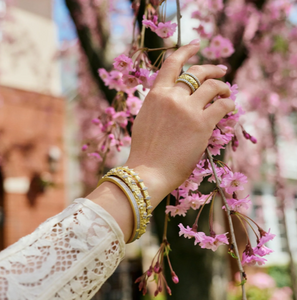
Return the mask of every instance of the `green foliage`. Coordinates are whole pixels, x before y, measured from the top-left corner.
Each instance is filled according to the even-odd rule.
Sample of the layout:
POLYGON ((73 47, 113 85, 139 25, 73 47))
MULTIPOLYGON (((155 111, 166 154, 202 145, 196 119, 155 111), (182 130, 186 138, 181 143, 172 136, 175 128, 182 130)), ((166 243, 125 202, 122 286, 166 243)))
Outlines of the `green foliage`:
POLYGON ((173 250, 171 249, 169 244, 165 246, 164 252, 164 256, 170 255, 169 254, 169 252, 173 250))
POLYGON ((229 251, 228 254, 230 254, 232 258, 238 259, 238 258, 233 252, 229 251))
POLYGON ((278 35, 274 37, 274 40, 273 51, 283 53, 283 54, 287 52, 288 50, 288 45, 289 45, 287 40, 283 37, 279 35, 278 35))
POLYGON ((140 299, 145 300, 166 300, 166 295, 159 293, 161 294, 159 294, 155 297, 148 294, 145 295, 140 299))
POLYGON ((289 270, 287 266, 272 266, 267 268, 267 273, 275 280, 277 287, 280 287, 291 286, 290 275, 288 274, 290 274, 289 270))
MULTIPOLYGON (((250 300, 268 300, 271 296, 271 291, 268 289, 260 289, 256 287, 251 287, 247 288, 247 298, 250 300)), ((233 293, 229 295, 228 296, 228 300, 242 300, 241 289, 238 289, 238 293, 234 294, 233 293)))
POLYGON ((247 281, 245 278, 244 280, 242 280, 239 284, 238 282, 238 286, 244 285, 247 281))

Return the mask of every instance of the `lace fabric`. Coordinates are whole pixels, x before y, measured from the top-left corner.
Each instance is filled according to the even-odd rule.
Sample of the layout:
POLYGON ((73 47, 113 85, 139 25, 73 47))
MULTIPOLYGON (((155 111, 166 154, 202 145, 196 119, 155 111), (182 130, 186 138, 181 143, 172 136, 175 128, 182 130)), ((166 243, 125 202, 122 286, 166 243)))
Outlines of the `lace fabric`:
POLYGON ((45 221, 31 234, 24 237, 0 253, 0 300, 32 300, 63 299, 67 300, 78 299, 90 299, 117 267, 124 255, 125 244, 123 234, 115 220, 102 208, 88 199, 80 198, 59 214, 45 221))

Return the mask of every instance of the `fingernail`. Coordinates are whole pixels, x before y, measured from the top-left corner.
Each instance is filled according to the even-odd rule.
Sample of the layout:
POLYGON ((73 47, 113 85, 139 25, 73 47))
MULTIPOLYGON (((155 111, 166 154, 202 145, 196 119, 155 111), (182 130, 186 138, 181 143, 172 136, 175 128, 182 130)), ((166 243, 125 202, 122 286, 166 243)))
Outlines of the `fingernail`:
POLYGON ((219 64, 221 65, 217 65, 217 67, 221 68, 224 72, 225 71, 229 68, 227 66, 223 65, 219 64))
POLYGON ((197 39, 192 40, 189 44, 194 45, 200 45, 200 39, 199 38, 197 39))

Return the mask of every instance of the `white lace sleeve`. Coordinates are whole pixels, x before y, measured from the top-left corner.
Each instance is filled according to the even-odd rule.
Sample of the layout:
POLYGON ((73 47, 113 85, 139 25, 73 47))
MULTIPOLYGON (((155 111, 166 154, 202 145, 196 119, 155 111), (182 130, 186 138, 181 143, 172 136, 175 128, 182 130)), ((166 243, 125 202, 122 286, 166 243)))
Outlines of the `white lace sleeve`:
POLYGON ((63 299, 67 300, 78 299, 90 299, 117 267, 124 255, 124 240, 123 233, 114 219, 100 206, 87 199, 80 198, 59 214, 42 223, 32 234, 24 237, 17 242, 0 253, 0 300, 32 300, 63 299))

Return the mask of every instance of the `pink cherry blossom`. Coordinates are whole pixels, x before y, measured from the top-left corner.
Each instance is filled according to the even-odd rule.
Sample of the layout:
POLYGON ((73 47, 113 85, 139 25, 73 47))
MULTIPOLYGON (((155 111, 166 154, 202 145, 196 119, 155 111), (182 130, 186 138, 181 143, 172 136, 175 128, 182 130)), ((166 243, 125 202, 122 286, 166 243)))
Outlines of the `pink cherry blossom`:
POLYGON ((123 74, 121 72, 114 70, 109 73, 110 75, 107 86, 108 84, 109 89, 116 89, 117 91, 121 91, 123 87, 123 80, 122 78, 123 74))
POLYGON ((201 38, 207 38, 207 39, 211 38, 212 34, 213 33, 208 32, 210 33, 206 32, 205 27, 201 24, 197 27, 192 29, 194 30, 199 34, 201 38))
POLYGON ((151 75, 150 76, 148 82, 148 88, 151 88, 152 87, 155 80, 157 76, 159 71, 157 71, 151 75))
POLYGON ((263 236, 261 232, 261 237, 257 246, 257 247, 261 247, 262 246, 269 241, 273 239, 274 239, 275 235, 276 236, 275 234, 271 234, 270 231, 272 229, 269 229, 267 233, 266 231, 265 234, 264 233, 263 236))
POLYGON ((131 137, 130 136, 126 136, 123 138, 122 139, 123 146, 127 146, 126 147, 131 145, 131 137))
POLYGON ((229 244, 228 239, 226 236, 227 233, 218 235, 214 236, 216 237, 207 236, 203 233, 204 234, 201 241, 199 245, 200 245, 201 248, 210 249, 213 251, 216 251, 219 246, 225 244, 229 244))
POLYGON ((224 0, 208 0, 207 2, 208 10, 211 12, 216 12, 222 10, 224 6, 223 1, 224 0))
POLYGON ((147 28, 149 28, 153 31, 155 31, 157 29, 157 25, 152 21, 151 20, 147 20, 146 21, 145 16, 143 16, 142 24, 147 28))
MULTIPOLYGON (((229 171, 227 168, 219 167, 215 165, 214 165, 217 176, 219 180, 221 179, 222 175, 227 173, 227 171, 229 171)), ((216 180, 213 172, 211 169, 211 174, 212 174, 208 179, 209 182, 215 182, 216 180)))
POLYGON ((180 215, 185 216, 187 212, 190 207, 188 203, 184 202, 180 204, 175 206, 169 205, 166 206, 166 208, 165 213, 167 214, 171 213, 169 214, 173 217, 177 215, 180 215))
POLYGON ((195 238, 195 237, 197 233, 197 231, 193 231, 191 227, 187 226, 186 229, 181 222, 179 225, 178 225, 180 229, 179 234, 179 236, 183 236, 182 235, 186 238, 191 239, 191 238, 195 238))
POLYGON ((196 210, 200 208, 204 203, 206 204, 210 203, 210 202, 212 198, 210 195, 205 195, 203 194, 199 195, 199 193, 193 193, 184 200, 184 201, 188 201, 187 202, 192 209, 196 210))
POLYGON ((215 60, 217 58, 216 53, 214 48, 210 47, 205 47, 201 52, 203 56, 211 60, 215 60))
POLYGON ((98 71, 100 78, 102 79, 106 86, 110 85, 109 84, 110 76, 108 72, 103 68, 100 68, 98 71))
POLYGON ((213 38, 211 41, 210 46, 216 53, 217 58, 222 57, 227 57, 231 56, 234 52, 234 49, 232 44, 230 40, 221 36, 222 35, 218 35, 214 37, 213 38))
POLYGON ((150 88, 149 79, 150 75, 150 71, 147 69, 143 69, 142 67, 139 71, 139 76, 137 77, 141 80, 141 84, 142 84, 144 88, 150 88))
POLYGON ((192 173, 192 175, 194 179, 198 184, 198 186, 203 179, 205 177, 212 174, 212 172, 209 167, 210 165, 209 161, 207 160, 200 160, 198 164, 196 166, 192 173))
POLYGON ((124 86, 125 84, 128 88, 132 88, 140 84, 141 82, 138 78, 133 75, 130 75, 127 74, 123 75, 123 80, 124 86))
POLYGON ((234 101, 236 100, 236 97, 238 93, 238 85, 236 84, 231 85, 229 82, 226 82, 227 86, 228 85, 231 92, 231 95, 228 97, 234 101))
POLYGON ((238 190, 242 190, 244 189, 243 186, 244 183, 247 183, 247 177, 243 174, 239 172, 232 173, 234 172, 230 171, 228 173, 223 175, 222 177, 222 181, 220 185, 223 188, 225 188, 225 190, 228 194, 232 194, 234 192, 238 190))
POLYGON ((167 38, 173 35, 176 29, 177 25, 176 23, 171 23, 171 21, 167 21, 169 22, 161 23, 163 22, 158 23, 158 27, 155 31, 155 32, 159 37, 163 38, 167 38))
POLYGON ((200 19, 202 16, 200 11, 198 9, 197 11, 193 11, 191 15, 191 19, 192 18, 200 19))
POLYGON ((253 250, 255 254, 260 256, 262 257, 267 255, 275 251, 273 251, 273 250, 263 245, 260 247, 258 247, 258 246, 254 248, 253 249, 253 250))
POLYGON ((213 156, 220 155, 220 150, 225 148, 223 147, 225 146, 219 145, 209 145, 208 148, 210 152, 213 156))
POLYGON ((220 130, 219 129, 215 129, 214 131, 213 129, 212 135, 209 140, 208 143, 213 146, 224 145, 228 143, 232 139, 233 135, 231 134, 222 134, 220 130))
POLYGON ((212 60, 217 59, 223 57, 225 58, 230 56, 234 53, 234 49, 232 44, 230 40, 226 38, 224 38, 220 35, 216 35, 218 36, 213 37, 209 46, 203 49, 202 54, 207 58, 212 60))
POLYGON ((181 188, 187 191, 187 192, 192 191, 196 191, 198 188, 198 184, 192 180, 190 179, 186 180, 180 187, 181 188))
MULTIPOLYGON (((228 205, 230 210, 238 211, 239 210, 242 208, 248 209, 249 208, 251 204, 251 199, 250 201, 249 196, 244 197, 246 198, 240 199, 236 199, 232 198, 226 199, 228 205)), ((224 209, 225 209, 225 206, 221 207, 224 209)))
POLYGON ((133 63, 132 59, 123 54, 120 55, 114 59, 114 63, 113 64, 114 68, 123 73, 129 73, 130 71, 134 71, 133 67, 133 63))
POLYGON ((129 112, 133 115, 137 115, 142 105, 142 101, 137 97, 131 96, 129 96, 126 101, 127 107, 128 105, 129 112))
POLYGON ((118 112, 113 115, 113 120, 117 123, 122 127, 126 127, 128 123, 127 116, 126 112, 122 111, 118 112))
POLYGON ((250 265, 250 266, 258 264, 259 265, 263 265, 265 264, 267 260, 261 257, 257 256, 253 254, 249 255, 245 253, 247 252, 243 252, 242 259, 242 265, 250 265))
POLYGON ((108 106, 105 110, 105 113, 108 115, 113 116, 115 114, 115 110, 111 105, 109 108, 108 106))
MULTIPOLYGON (((275 281, 272 277, 265 273, 259 272, 257 272, 257 273, 249 275, 249 279, 248 277, 249 284, 257 287, 260 289, 270 289, 275 287, 275 281)), ((280 298, 278 299, 282 299, 282 300, 284 299, 280 298)))

